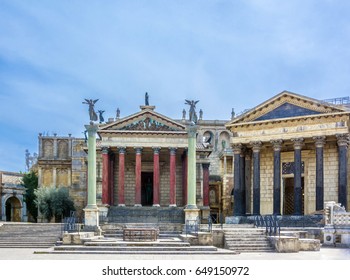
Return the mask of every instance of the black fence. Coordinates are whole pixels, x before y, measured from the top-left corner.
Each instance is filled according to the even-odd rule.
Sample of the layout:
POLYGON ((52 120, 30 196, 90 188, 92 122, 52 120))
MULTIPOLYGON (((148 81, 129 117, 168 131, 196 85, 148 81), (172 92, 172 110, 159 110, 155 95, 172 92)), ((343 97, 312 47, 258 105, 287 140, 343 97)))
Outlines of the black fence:
POLYGON ((260 216, 255 216, 255 226, 260 227, 264 227, 266 231, 266 235, 273 236, 280 236, 280 226, 279 221, 277 216, 272 215, 260 216))
POLYGON ((83 230, 84 221, 83 219, 81 220, 77 217, 75 211, 71 211, 70 216, 68 217, 63 218, 62 226, 61 231, 64 232, 68 232, 70 233, 75 232, 79 232, 82 230, 83 230))

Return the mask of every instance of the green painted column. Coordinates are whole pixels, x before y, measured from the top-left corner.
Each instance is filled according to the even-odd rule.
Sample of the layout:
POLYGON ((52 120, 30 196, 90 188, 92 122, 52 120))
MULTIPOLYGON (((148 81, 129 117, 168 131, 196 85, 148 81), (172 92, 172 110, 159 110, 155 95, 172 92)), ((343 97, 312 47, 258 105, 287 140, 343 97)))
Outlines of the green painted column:
POLYGON ((188 158, 187 179, 187 204, 186 209, 197 209, 196 202, 196 140, 197 126, 195 125, 190 125, 188 128, 188 158))
POLYGON ((94 124, 89 124, 91 125, 86 125, 85 127, 88 133, 88 203, 87 208, 97 208, 96 201, 96 133, 98 129, 98 126, 94 124))

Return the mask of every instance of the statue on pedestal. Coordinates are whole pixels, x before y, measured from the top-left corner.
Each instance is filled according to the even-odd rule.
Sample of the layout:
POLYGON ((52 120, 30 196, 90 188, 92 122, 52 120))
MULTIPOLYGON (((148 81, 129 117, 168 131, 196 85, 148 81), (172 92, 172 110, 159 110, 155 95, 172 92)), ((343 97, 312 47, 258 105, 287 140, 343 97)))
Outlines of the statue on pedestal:
POLYGON ((197 123, 198 119, 195 109, 196 104, 200 101, 198 100, 199 101, 190 100, 192 101, 188 100, 184 100, 186 101, 185 105, 186 104, 190 105, 189 114, 189 121, 194 123, 195 124, 197 123))
POLYGON ((97 121, 98 118, 96 112, 94 110, 94 106, 95 104, 99 99, 94 100, 90 99, 85 99, 85 102, 81 102, 84 104, 88 104, 89 106, 89 112, 90 120, 91 122, 96 121, 97 121))

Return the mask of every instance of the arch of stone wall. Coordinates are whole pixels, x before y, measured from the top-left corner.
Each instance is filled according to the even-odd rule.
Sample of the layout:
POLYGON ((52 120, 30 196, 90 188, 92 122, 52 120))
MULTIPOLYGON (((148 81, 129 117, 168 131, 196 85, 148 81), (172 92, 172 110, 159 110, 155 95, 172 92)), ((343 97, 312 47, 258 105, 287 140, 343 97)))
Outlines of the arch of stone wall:
POLYGON ((21 215, 20 213, 21 221, 23 222, 27 221, 27 217, 26 213, 27 209, 26 208, 26 204, 23 200, 23 196, 22 194, 18 194, 15 196, 11 193, 7 194, 4 194, 1 199, 2 201, 2 220, 6 220, 6 203, 8 199, 12 198, 12 197, 17 199, 19 202, 21 209, 21 215))
POLYGON ((219 148, 220 146, 219 150, 223 150, 224 149, 222 141, 225 141, 225 148, 229 148, 230 146, 230 134, 226 131, 222 131, 219 136, 219 148))

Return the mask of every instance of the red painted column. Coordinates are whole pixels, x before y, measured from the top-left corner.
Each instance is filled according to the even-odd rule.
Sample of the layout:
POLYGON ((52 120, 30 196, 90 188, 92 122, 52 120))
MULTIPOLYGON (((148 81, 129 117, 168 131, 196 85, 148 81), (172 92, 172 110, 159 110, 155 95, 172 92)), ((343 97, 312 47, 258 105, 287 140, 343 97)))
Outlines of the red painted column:
POLYGON ((137 147, 136 149, 135 147, 136 155, 135 176, 135 206, 142 206, 141 203, 141 157, 142 149, 141 147, 137 147))
POLYGON ((168 206, 172 207, 176 207, 176 148, 169 148, 170 150, 170 205, 168 206))
POLYGON ((187 150, 185 150, 182 156, 182 176, 183 200, 183 206, 186 206, 187 204, 187 150))
POLYGON ((106 147, 102 147, 102 204, 108 204, 110 203, 109 190, 109 177, 110 173, 109 168, 109 153, 108 155, 109 149, 106 147))
POLYGON ((114 166, 115 158, 114 154, 111 154, 109 158, 109 189, 110 205, 114 205, 114 166))
POLYGON ((125 194, 124 196, 125 190, 125 154, 126 150, 125 147, 120 147, 119 150, 119 160, 118 187, 118 206, 125 206, 125 194))
POLYGON ((202 163, 203 175, 203 206, 208 207, 209 207, 209 163, 202 163))
POLYGON ((153 150, 154 151, 153 158, 153 206, 158 207, 160 206, 160 177, 159 158, 160 148, 158 147, 154 147, 153 150))

